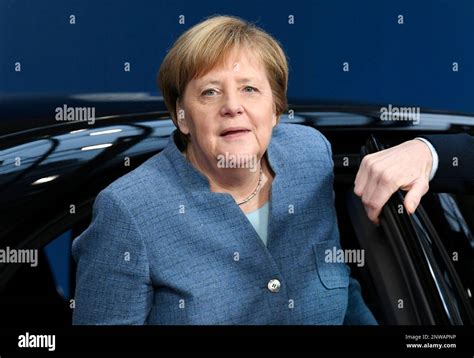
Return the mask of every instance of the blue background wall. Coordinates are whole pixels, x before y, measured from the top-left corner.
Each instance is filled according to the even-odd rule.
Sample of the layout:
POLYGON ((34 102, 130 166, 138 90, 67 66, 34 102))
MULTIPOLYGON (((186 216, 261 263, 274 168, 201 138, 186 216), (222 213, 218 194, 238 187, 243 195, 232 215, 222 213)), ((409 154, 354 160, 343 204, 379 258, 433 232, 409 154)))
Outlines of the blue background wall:
POLYGON ((291 67, 289 97, 324 100, 409 104, 432 108, 474 112, 472 84, 474 79, 474 0, 414 0, 372 1, 367 0, 273 1, 247 0, 234 1, 108 0, 0 0, 0 94, 30 92, 156 92, 155 76, 166 51, 179 34, 205 17, 216 13, 236 15, 255 22, 279 39, 288 55, 291 67), (131 63, 131 72, 125 72, 123 64, 126 60, 131 63), (350 72, 342 72, 342 64, 349 61, 350 72), (452 72, 452 62, 459 62, 459 72, 452 72), (295 15, 295 25, 288 24, 288 15, 295 15), (76 24, 71 25, 68 18, 72 14, 76 16, 76 24), (185 25, 178 24, 179 15, 185 15, 185 25), (21 72, 15 72, 15 62, 21 62, 21 72), (400 14, 404 16, 404 24, 400 25, 397 18, 400 14))

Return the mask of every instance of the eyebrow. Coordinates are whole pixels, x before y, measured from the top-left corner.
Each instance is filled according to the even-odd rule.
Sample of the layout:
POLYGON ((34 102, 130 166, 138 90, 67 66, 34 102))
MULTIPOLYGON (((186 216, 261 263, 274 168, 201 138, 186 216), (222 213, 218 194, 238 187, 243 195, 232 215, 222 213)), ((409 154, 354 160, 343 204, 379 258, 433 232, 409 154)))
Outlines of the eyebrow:
MULTIPOLYGON (((251 77, 247 78, 241 78, 236 81, 239 83, 258 82, 258 79, 254 77, 251 77)), ((221 81, 217 80, 212 80, 208 81, 204 81, 203 84, 204 85, 220 85, 221 83, 221 81)))

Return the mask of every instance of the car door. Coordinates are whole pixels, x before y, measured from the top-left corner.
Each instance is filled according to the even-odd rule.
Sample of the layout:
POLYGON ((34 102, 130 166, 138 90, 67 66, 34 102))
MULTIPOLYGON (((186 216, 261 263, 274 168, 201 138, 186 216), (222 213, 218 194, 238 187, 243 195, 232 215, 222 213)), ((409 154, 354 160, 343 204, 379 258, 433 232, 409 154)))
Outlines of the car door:
MULTIPOLYGON (((453 264, 453 255, 449 254, 422 203, 413 215, 408 215, 403 206, 404 193, 398 190, 383 208, 379 228, 369 221, 359 198, 349 192, 346 199, 351 220, 361 247, 367 251, 367 271, 375 283, 374 287, 380 304, 383 308, 382 313, 384 324, 430 324, 457 325, 474 323, 473 312, 469 295, 453 264)), ((383 146, 372 135, 362 150, 362 156, 381 150, 383 146)), ((467 255, 471 252, 463 252, 467 255)))

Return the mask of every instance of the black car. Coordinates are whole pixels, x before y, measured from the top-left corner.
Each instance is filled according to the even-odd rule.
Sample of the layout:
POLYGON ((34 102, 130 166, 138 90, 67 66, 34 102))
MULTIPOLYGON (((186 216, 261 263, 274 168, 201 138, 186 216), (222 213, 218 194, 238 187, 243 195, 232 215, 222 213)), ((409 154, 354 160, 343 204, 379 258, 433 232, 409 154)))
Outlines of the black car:
MULTIPOLYGON (((8 96, 0 98, 0 254, 0 313, 2 326, 70 326, 74 304, 75 264, 70 255, 71 241, 90 224, 93 201, 99 191, 164 148, 174 127, 161 98, 145 94, 78 94, 65 96, 8 96), (59 120, 56 116, 58 106, 80 108, 95 108, 95 122, 59 120), (38 250, 37 265, 15 263, 7 254, 13 250, 38 250)), ((369 222, 359 198, 353 194, 353 184, 361 159, 365 154, 389 147, 422 134, 467 132, 474 133, 474 117, 466 114, 438 113, 422 110, 419 124, 408 121, 386 121, 381 119, 381 106, 367 105, 304 103, 290 101, 290 110, 280 121, 315 127, 327 137, 332 145, 335 168, 335 189, 338 220, 342 246, 347 249, 365 249, 365 266, 351 265, 352 274, 361 283, 364 299, 380 324, 397 325, 471 325, 474 320, 474 194, 434 192, 443 188, 434 188, 425 196, 414 215, 407 215, 402 206, 403 192, 395 193, 383 210, 380 227, 369 222)))

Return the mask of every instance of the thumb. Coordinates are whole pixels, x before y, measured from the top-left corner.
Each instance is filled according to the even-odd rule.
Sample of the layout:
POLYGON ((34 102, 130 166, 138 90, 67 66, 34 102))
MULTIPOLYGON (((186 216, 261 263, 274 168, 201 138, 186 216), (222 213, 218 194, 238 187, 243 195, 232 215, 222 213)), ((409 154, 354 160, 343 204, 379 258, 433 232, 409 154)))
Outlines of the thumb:
POLYGON ((419 204, 423 195, 428 191, 429 187, 427 180, 420 180, 415 182, 409 190, 405 197, 404 201, 404 205, 409 214, 411 214, 415 211, 419 204))

